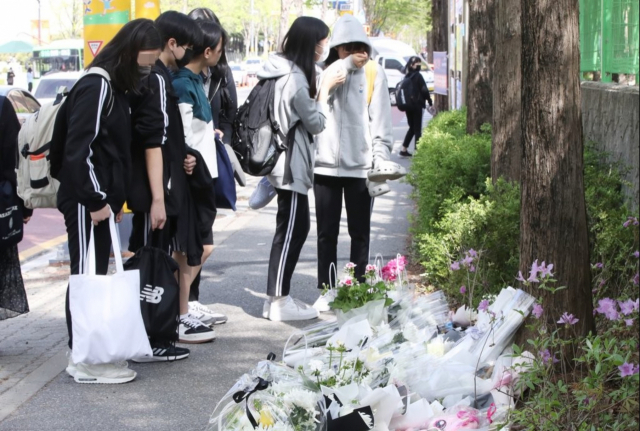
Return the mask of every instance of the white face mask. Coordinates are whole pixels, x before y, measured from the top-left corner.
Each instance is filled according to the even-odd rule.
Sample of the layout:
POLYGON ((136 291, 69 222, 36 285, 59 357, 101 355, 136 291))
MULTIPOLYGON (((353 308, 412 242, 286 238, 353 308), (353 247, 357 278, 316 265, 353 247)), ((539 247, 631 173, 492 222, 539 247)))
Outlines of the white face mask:
POLYGON ((316 47, 322 47, 323 51, 322 50, 322 54, 318 53, 316 49, 315 54, 319 56, 318 63, 324 63, 328 59, 330 52, 329 46, 328 44, 324 46, 317 44, 316 47))

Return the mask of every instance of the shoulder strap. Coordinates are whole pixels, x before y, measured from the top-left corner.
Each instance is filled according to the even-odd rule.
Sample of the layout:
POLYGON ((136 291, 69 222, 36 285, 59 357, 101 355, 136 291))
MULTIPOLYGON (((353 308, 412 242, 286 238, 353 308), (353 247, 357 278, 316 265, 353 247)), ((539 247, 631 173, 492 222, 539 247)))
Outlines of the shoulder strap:
POLYGON ((111 84, 111 79, 109 73, 104 69, 100 67, 92 67, 87 69, 84 76, 91 75, 99 75, 107 81, 109 88, 110 98, 108 104, 108 109, 107 116, 110 115, 112 109, 114 104, 113 88, 111 84))
POLYGON ((371 60, 365 66, 365 73, 367 81, 367 105, 370 105, 372 100, 374 89, 378 71, 377 64, 375 61, 371 60))

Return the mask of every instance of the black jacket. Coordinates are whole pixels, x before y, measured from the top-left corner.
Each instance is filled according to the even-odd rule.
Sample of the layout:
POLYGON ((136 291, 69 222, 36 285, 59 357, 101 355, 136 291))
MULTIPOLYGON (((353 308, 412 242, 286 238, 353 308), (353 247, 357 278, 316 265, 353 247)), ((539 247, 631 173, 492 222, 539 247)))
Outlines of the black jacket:
POLYGON ((413 87, 417 93, 418 91, 420 96, 419 103, 420 109, 426 107, 426 101, 430 106, 434 105, 427 85, 422 74, 418 71, 412 71, 407 77, 412 80, 413 87))
POLYGON ((99 75, 87 75, 78 81, 66 99, 67 133, 61 170, 58 176, 60 183, 58 203, 69 201, 77 202, 84 206, 91 212, 97 211, 109 204, 113 212, 118 213, 124 204, 130 182, 131 162, 130 146, 131 142, 130 110, 127 96, 99 75))
POLYGON ((235 120, 238 106, 237 95, 233 73, 230 67, 226 67, 226 77, 215 80, 213 73, 211 76, 212 81, 209 87, 209 91, 208 98, 210 102, 212 111, 214 125, 224 133, 223 142, 226 144, 231 144, 233 132, 233 124, 235 120))
MULTIPOLYGON (((10 101, 3 96, 0 96, 0 181, 7 181, 12 184, 15 189, 17 185, 16 171, 18 159, 18 136, 21 126, 19 122, 15 111, 10 101)), ((19 201, 22 203, 22 211, 23 217, 31 217, 33 210, 24 207, 22 200, 19 201)))
POLYGON ((132 144, 131 148, 132 166, 132 183, 127 196, 127 205, 134 211, 146 213, 150 211, 152 198, 146 165, 145 150, 153 148, 162 148, 166 216, 178 216, 183 206, 187 187, 183 163, 187 153, 183 126, 178 104, 178 98, 173 89, 170 72, 162 62, 158 60, 152 70, 150 75, 142 79, 138 88, 139 94, 129 94, 132 118, 132 144))

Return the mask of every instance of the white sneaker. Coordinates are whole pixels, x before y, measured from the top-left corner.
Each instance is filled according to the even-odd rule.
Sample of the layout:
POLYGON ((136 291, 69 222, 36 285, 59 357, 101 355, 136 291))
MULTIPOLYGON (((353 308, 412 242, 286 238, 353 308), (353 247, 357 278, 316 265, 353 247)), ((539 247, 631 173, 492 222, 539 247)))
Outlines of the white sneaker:
POLYGON ((389 160, 380 160, 376 162, 375 167, 368 172, 368 179, 372 182, 382 183, 387 181, 391 181, 399 179, 407 175, 407 172, 405 168, 397 163, 389 160))
POLYGON ((76 383, 91 384, 118 384, 130 382, 136 378, 137 373, 127 367, 121 367, 122 363, 104 364, 100 364, 90 365, 92 364, 77 363, 74 379, 76 383))
POLYGON ((209 342, 215 340, 216 336, 215 331, 200 321, 190 314, 185 318, 181 318, 179 328, 179 342, 189 344, 197 344, 209 342))
POLYGON ((389 185, 385 182, 374 182, 366 179, 366 185, 368 189, 370 196, 374 198, 381 196, 390 192, 391 190, 389 185))
POLYGON ((288 297, 271 302, 269 312, 269 320, 274 321, 298 321, 315 319, 319 317, 319 312, 314 308, 300 301, 295 300, 289 296, 288 297))
POLYGON ((320 312, 330 312, 331 310, 330 304, 336 299, 337 295, 337 289, 330 289, 324 294, 322 294, 314 304, 313 307, 320 312))
POLYGON ((193 301, 188 303, 189 309, 189 313, 194 317, 199 320, 203 323, 207 325, 218 325, 226 323, 228 321, 228 317, 226 315, 214 311, 202 304, 197 301, 193 301))
POLYGON ((271 300, 267 299, 264 303, 263 306, 263 310, 262 317, 265 319, 269 319, 270 313, 271 304, 271 300))
POLYGON ((66 355, 68 359, 68 365, 65 370, 70 377, 75 377, 77 369, 76 364, 73 362, 72 357, 72 353, 71 351, 67 351, 66 355))

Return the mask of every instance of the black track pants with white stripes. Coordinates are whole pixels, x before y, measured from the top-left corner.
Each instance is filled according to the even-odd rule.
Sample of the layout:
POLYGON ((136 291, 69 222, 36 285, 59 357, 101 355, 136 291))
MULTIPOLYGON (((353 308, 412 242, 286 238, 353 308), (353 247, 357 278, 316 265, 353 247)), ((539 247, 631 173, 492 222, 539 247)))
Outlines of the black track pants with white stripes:
POLYGON ((278 206, 276 231, 271 250, 268 279, 268 288, 267 292, 269 296, 288 296, 290 291, 292 277, 299 259, 300 254, 308 235, 310 228, 310 217, 308 196, 290 191, 276 189, 278 197, 278 206))
MULTIPOLYGON (((60 212, 64 215, 65 223, 68 235, 68 243, 70 258, 70 273, 74 275, 83 273, 85 269, 86 259, 91 232, 91 219, 90 212, 83 206, 76 202, 69 201, 59 203, 58 208, 60 212)), ((106 275, 108 271, 110 253, 111 251, 111 238, 109 225, 109 221, 107 220, 94 227, 96 255, 96 273, 100 275, 106 275)), ((69 337, 69 347, 72 348, 72 327, 70 310, 69 305, 69 289, 67 289, 66 302, 66 319, 69 337)))
POLYGON ((333 279, 334 275, 330 273, 331 263, 335 264, 339 274, 340 270, 337 266, 337 253, 342 213, 343 193, 346 207, 348 230, 351 240, 350 262, 356 263, 355 276, 362 281, 369 259, 371 217, 374 201, 369 194, 365 179, 355 178, 315 175, 314 190, 316 205, 317 230, 318 244, 317 250, 318 256, 318 288, 322 290, 324 285, 330 285, 330 276, 333 287, 337 280, 333 279))

